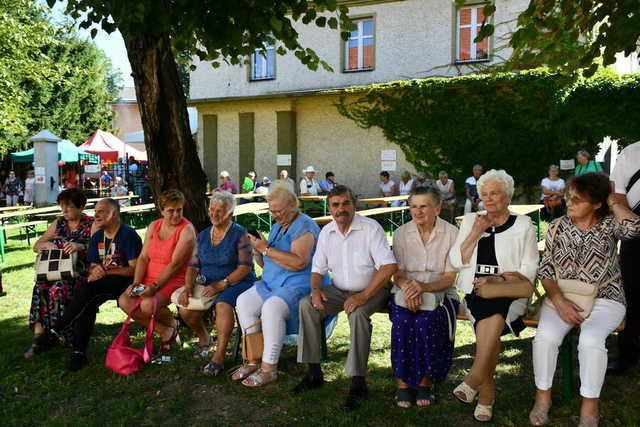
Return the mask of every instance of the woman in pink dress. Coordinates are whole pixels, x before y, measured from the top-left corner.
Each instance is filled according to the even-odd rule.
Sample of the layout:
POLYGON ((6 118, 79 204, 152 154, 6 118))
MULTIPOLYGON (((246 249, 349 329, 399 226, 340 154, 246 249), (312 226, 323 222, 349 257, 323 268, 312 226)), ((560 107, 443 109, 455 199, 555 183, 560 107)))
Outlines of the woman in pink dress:
POLYGON ((152 296, 157 296, 156 324, 155 328, 161 337, 162 341, 159 353, 167 353, 177 338, 178 330, 176 322, 167 306, 171 303, 171 294, 177 289, 185 284, 185 275, 188 262, 195 245, 196 234, 193 225, 183 217, 184 196, 179 190, 167 190, 159 197, 158 204, 163 218, 153 222, 147 230, 143 248, 137 260, 133 284, 119 297, 119 306, 125 313, 129 313, 139 297, 144 299, 133 316, 134 320, 146 326, 153 312, 153 303, 152 296), (144 288, 139 293, 133 290, 140 286, 144 288))

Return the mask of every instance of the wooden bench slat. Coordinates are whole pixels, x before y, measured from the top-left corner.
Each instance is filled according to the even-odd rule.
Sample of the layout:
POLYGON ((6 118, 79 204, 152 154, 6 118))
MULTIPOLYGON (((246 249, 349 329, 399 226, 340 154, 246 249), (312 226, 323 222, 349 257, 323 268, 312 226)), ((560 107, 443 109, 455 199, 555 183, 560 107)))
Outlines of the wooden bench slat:
POLYGON ((48 221, 43 220, 40 220, 36 221, 32 221, 24 223, 6 224, 2 226, 0 226, 0 230, 7 230, 20 228, 27 227, 35 226, 48 223, 48 221))

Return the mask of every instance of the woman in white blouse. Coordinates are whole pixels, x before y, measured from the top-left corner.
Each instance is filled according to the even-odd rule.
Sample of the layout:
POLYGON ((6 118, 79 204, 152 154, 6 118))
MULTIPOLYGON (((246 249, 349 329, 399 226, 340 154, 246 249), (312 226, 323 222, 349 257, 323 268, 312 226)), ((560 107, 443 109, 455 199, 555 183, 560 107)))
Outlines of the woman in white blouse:
POLYGON ((521 318, 526 312, 528 298, 532 295, 538 262, 538 255, 535 231, 529 217, 512 214, 508 208, 513 194, 514 184, 512 177, 502 170, 490 170, 478 179, 478 192, 486 210, 486 214, 471 213, 464 216, 456 242, 450 252, 451 265, 460 271, 457 283, 460 290, 466 294, 464 301, 467 316, 473 323, 476 336, 476 352, 473 364, 462 383, 453 390, 454 396, 464 403, 472 403, 479 393, 478 403, 474 412, 474 419, 485 423, 492 419, 495 394, 494 374, 500 352, 500 336, 510 332, 516 335, 525 327, 521 318))
POLYGON ((541 198, 545 206, 545 210, 548 220, 554 219, 562 215, 565 208, 565 201, 564 197, 565 187, 565 181, 559 177, 559 166, 555 165, 551 165, 549 168, 549 176, 542 179, 541 184, 542 193, 541 198))
POLYGON ((391 352, 392 366, 397 383, 395 400, 398 407, 407 408, 413 405, 426 406, 436 403, 434 383, 444 381, 451 366, 455 331, 455 317, 459 301, 452 287, 456 274, 448 259, 450 249, 454 243, 458 232, 457 228, 438 217, 441 206, 441 194, 433 187, 422 187, 411 191, 409 199, 411 221, 398 229, 393 237, 393 249, 399 268, 394 277, 393 297, 391 301, 391 316, 392 325, 391 352))

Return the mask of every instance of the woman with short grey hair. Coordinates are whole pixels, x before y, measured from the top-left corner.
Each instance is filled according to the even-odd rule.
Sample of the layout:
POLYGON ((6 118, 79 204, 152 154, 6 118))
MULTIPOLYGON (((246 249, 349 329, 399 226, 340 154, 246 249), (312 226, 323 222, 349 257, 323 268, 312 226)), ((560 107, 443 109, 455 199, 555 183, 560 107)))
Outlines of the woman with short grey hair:
POLYGON ((603 170, 599 163, 594 160, 590 160, 590 153, 585 150, 579 150, 576 155, 577 164, 574 171, 574 175, 577 176, 587 173, 592 172, 603 172, 603 170))
POLYGON ((235 198, 228 192, 222 191, 213 193, 209 205, 209 215, 212 225, 198 234, 197 243, 187 270, 184 289, 178 298, 179 312, 185 323, 198 335, 199 344, 193 354, 194 358, 205 359, 214 341, 202 322, 205 311, 189 309, 189 299, 195 295, 201 295, 201 298, 214 298, 217 343, 216 350, 209 363, 202 370, 207 375, 218 375, 223 371, 225 351, 235 322, 234 309, 238 296, 253 285, 256 279, 253 270, 252 250, 245 228, 231 221, 236 204, 235 198))
POLYGON ((536 234, 529 216, 512 214, 508 209, 514 190, 514 179, 502 170, 490 170, 477 180, 477 190, 486 210, 484 214, 470 213, 464 216, 457 239, 450 252, 450 260, 453 267, 459 270, 457 286, 466 295, 463 302, 467 316, 473 324, 476 337, 476 352, 471 369, 460 384, 453 391, 455 397, 464 403, 471 404, 479 393, 478 403, 474 412, 476 421, 487 422, 492 419, 495 388, 494 375, 500 352, 500 336, 511 332, 517 336, 524 327, 522 320, 528 305, 528 299, 533 293, 538 261, 536 234))

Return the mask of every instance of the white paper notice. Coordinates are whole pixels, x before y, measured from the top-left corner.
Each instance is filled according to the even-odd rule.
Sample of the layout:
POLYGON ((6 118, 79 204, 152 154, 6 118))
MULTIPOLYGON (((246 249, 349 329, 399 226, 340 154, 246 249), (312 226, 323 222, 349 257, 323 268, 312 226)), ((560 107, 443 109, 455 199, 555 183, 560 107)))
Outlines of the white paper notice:
POLYGON ((381 161, 396 161, 396 150, 381 150, 381 161))
POLYGON ((45 175, 45 167, 35 167, 34 172, 36 177, 40 176, 44 177, 45 175))
POLYGON ((36 176, 35 178, 35 182, 38 184, 43 184, 47 181, 46 180, 45 176, 36 176))
POLYGON ((381 170, 384 171, 395 171, 396 169, 396 161, 381 161, 381 170))
POLYGON ((100 165, 85 165, 85 167, 84 168, 86 173, 99 173, 100 171, 100 165))
POLYGON ((292 158, 291 154, 278 154, 277 157, 277 166, 291 166, 291 162, 292 158))
POLYGON ((563 170, 570 170, 575 168, 575 163, 574 159, 571 159, 567 160, 560 160, 560 169, 563 170))

